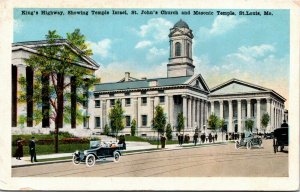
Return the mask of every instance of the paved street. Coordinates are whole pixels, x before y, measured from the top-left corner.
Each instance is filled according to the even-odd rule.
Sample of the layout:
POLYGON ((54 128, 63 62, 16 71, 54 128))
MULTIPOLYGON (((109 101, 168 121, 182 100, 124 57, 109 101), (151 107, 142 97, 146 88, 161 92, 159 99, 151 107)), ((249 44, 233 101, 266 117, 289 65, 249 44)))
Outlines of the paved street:
POLYGON ((192 176, 199 177, 222 177, 226 176, 231 177, 288 177, 288 153, 280 152, 274 155, 272 147, 272 140, 263 140, 264 148, 256 148, 249 150, 243 148, 236 150, 233 143, 225 145, 208 146, 178 150, 146 153, 122 156, 120 162, 116 163, 109 160, 97 162, 94 167, 89 168, 82 164, 75 166, 70 162, 24 167, 12 168, 12 177, 102 177, 188 177, 192 176))

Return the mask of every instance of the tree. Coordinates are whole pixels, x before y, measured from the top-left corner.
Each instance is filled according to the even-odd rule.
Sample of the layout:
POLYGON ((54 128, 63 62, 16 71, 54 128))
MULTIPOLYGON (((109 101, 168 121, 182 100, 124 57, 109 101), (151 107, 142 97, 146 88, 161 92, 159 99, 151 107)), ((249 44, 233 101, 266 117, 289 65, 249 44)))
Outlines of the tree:
POLYGON ((166 119, 166 115, 164 113, 163 108, 159 105, 158 104, 155 108, 155 112, 153 122, 153 128, 156 132, 157 130, 158 136, 158 143, 157 148, 159 144, 159 134, 163 134, 165 133, 166 119))
POLYGON ((254 121, 251 119, 247 119, 245 122, 245 124, 246 130, 252 132, 253 124, 254 126, 254 121))
POLYGON ((180 112, 177 117, 177 131, 180 133, 182 130, 184 133, 184 127, 185 129, 184 124, 184 117, 182 112, 180 112))
POLYGON ((168 140, 171 140, 172 138, 172 130, 171 125, 172 124, 168 123, 166 129, 166 136, 168 140))
POLYGON ((105 124, 104 130, 103 134, 106 135, 108 135, 110 133, 110 129, 108 125, 109 124, 105 124))
POLYGON ((49 31, 46 36, 47 46, 41 46, 36 48, 37 54, 31 54, 29 58, 25 59, 25 63, 32 69, 34 69, 33 94, 30 98, 27 98, 26 93, 26 80, 23 76, 18 80, 23 90, 19 98, 20 102, 28 100, 36 104, 33 109, 33 114, 32 119, 37 123, 45 116, 49 116, 49 119, 55 123, 55 152, 58 153, 58 136, 59 128, 63 128, 63 122, 68 123, 70 122, 70 117, 75 115, 77 123, 83 120, 84 114, 73 108, 65 101, 76 100, 77 105, 83 105, 87 100, 91 86, 99 80, 93 77, 93 71, 76 64, 84 57, 92 55, 92 50, 89 49, 85 41, 85 36, 81 34, 79 29, 75 29, 73 33, 67 33, 67 39, 62 41, 62 37, 55 31, 49 31), (73 85, 76 86, 76 93, 69 93, 67 92, 73 85), (73 78, 73 81, 68 82, 64 80, 67 76, 73 78))
POLYGON ((131 136, 135 136, 136 130, 136 121, 134 118, 131 123, 131 136))
POLYGON ((224 130, 225 120, 224 119, 220 119, 219 122, 219 127, 221 128, 222 134, 222 142, 223 140, 223 136, 224 130))
POLYGON ((213 112, 209 117, 208 122, 209 128, 216 132, 216 131, 219 127, 219 119, 213 112))
POLYGON ((113 107, 110 111, 109 116, 111 123, 111 131, 115 133, 116 138, 117 140, 117 138, 119 131, 123 130, 125 126, 124 125, 124 110, 122 109, 122 105, 120 100, 118 99, 113 107))
POLYGON ((264 133, 265 131, 270 119, 270 117, 268 113, 264 113, 261 120, 261 126, 263 127, 264 133))

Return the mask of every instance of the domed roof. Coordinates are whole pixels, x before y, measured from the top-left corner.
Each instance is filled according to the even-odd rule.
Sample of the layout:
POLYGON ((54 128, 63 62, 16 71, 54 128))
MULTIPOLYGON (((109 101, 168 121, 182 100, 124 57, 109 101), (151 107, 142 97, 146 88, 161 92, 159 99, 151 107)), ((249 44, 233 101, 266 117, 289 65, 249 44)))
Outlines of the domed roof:
POLYGON ((174 25, 174 29, 175 27, 180 28, 188 28, 189 30, 189 27, 187 23, 181 19, 174 25))

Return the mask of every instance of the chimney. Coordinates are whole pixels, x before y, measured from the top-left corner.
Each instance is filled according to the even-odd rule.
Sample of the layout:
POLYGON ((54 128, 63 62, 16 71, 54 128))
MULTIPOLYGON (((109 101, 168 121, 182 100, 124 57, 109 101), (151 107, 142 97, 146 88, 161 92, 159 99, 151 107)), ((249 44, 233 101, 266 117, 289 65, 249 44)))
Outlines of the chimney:
POLYGON ((158 84, 157 80, 150 80, 149 82, 149 86, 152 87, 158 86, 158 84))
POLYGON ((125 72, 125 81, 129 81, 130 75, 130 73, 129 72, 125 72))

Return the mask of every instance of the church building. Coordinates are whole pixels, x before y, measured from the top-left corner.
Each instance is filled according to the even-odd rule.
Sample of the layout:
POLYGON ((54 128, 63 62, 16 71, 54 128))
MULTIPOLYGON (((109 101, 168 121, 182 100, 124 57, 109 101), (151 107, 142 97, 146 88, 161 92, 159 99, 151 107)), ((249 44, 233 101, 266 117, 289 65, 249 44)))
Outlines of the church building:
POLYGON ((197 130, 202 133, 209 131, 208 122, 208 118, 210 114, 214 113, 220 118, 225 120, 225 131, 243 133, 246 119, 252 119, 254 123, 253 131, 263 132, 264 131, 271 132, 274 128, 279 127, 283 119, 285 98, 274 91, 263 87, 246 82, 237 79, 233 79, 211 89, 207 85, 201 74, 194 74, 195 65, 193 63, 193 52, 192 48, 193 32, 185 21, 179 20, 170 31, 169 37, 170 47, 169 63, 167 65, 167 77, 161 78, 138 79, 131 77, 129 72, 125 72, 125 77, 118 82, 96 84, 94 94, 95 100, 94 119, 95 128, 103 132, 105 125, 110 125, 109 112, 116 100, 121 100, 122 107, 125 111, 125 129, 121 132, 124 134, 130 134, 130 128, 132 120, 135 119, 137 123, 137 135, 142 136, 150 136, 155 134, 151 127, 151 122, 154 116, 155 106, 161 105, 167 117, 167 123, 170 123, 173 130, 173 135, 176 135, 177 118, 178 114, 182 111, 185 121, 185 133, 193 134, 197 130), (266 130, 263 130, 260 123, 263 113, 268 113, 270 116, 270 122, 266 130))
MULTIPOLYGON (((284 103, 286 99, 273 90, 257 85, 237 79, 233 79, 212 88, 209 88, 201 74, 195 74, 195 66, 193 62, 193 32, 185 21, 180 20, 170 29, 169 38, 169 61, 167 65, 166 77, 160 78, 146 78, 138 79, 131 76, 130 72, 125 72, 124 77, 116 82, 95 84, 93 93, 86 106, 79 110, 83 111, 86 115, 82 124, 74 124, 74 117, 71 125, 65 123, 61 131, 68 131, 78 136, 85 136, 95 134, 103 133, 106 125, 110 127, 109 113, 117 100, 121 101, 124 112, 124 117, 125 128, 120 134, 130 134, 131 124, 133 119, 137 122, 136 135, 141 136, 155 136, 156 134, 152 128, 152 121, 154 117, 155 108, 158 104, 162 107, 175 137, 176 131, 178 114, 182 112, 184 119, 184 132, 192 135, 196 130, 202 133, 210 131, 208 125, 208 119, 211 114, 216 114, 220 119, 224 119, 225 123, 224 127, 226 132, 231 133, 236 132, 240 133, 244 131, 245 127, 245 122, 248 118, 254 121, 253 131, 262 132, 272 132, 275 128, 279 127, 284 119, 287 119, 287 111, 285 111, 284 103), (270 115, 270 121, 265 130, 262 126, 261 123, 262 116, 266 113, 270 115)), ((19 77, 24 76, 28 84, 32 84, 34 70, 27 67, 23 59, 28 58, 30 54, 36 54, 35 49, 40 46, 45 46, 45 41, 39 41, 35 42, 13 43, 12 56, 12 126, 13 134, 37 133, 47 133, 54 130, 53 125, 49 125, 49 118, 45 117, 40 125, 34 126, 31 118, 33 111, 32 107, 34 104, 29 101, 24 104, 18 102, 17 98, 20 87, 17 82, 19 77), (27 114, 27 121, 22 129, 18 124, 18 117, 22 114, 27 114)), ((81 65, 93 71, 98 69, 99 65, 90 58, 86 57, 82 58, 81 65)), ((73 48, 67 41, 60 41, 59 43, 64 44, 73 48)), ((71 81, 72 77, 67 77, 66 81, 71 81)), ((32 89, 27 89, 30 90, 27 94, 31 94, 32 89)), ((75 53, 79 50, 74 49, 75 53)))

